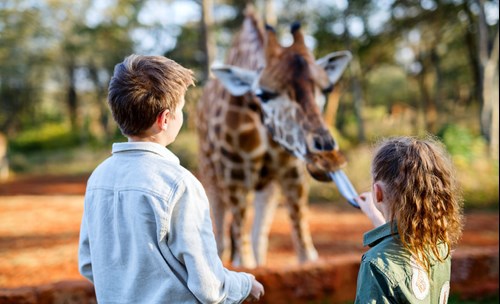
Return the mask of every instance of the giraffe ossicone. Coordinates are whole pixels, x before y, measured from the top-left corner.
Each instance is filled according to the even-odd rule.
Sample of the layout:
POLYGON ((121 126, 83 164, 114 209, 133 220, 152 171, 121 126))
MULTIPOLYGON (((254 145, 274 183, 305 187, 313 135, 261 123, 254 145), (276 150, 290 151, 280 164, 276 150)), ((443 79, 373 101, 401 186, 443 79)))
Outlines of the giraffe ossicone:
POLYGON ((317 260, 317 252, 313 245, 307 220, 308 171, 314 178, 331 181, 330 173, 338 170, 347 163, 322 118, 322 107, 335 84, 340 78, 352 57, 349 51, 332 52, 317 61, 307 48, 299 24, 295 23, 291 28, 294 41, 289 47, 282 47, 278 42, 275 31, 267 25, 265 30, 252 12, 247 12, 242 29, 234 40, 225 64, 211 69, 217 79, 210 80, 205 86, 197 111, 198 132, 200 144, 200 177, 209 197, 211 204, 218 250, 222 259, 231 258, 233 265, 251 268, 265 263, 269 231, 276 206, 282 197, 288 208, 291 221, 294 246, 300 262, 317 260))
MULTIPOLYGON (((270 132, 275 141, 298 158, 310 164, 307 170, 313 171, 312 176, 324 181, 332 181, 327 173, 338 170, 345 165, 345 159, 338 151, 338 146, 322 121, 321 113, 325 98, 322 94, 317 94, 315 100, 319 107, 319 111, 313 111, 312 115, 305 110, 301 103, 291 99, 287 92, 279 92, 279 89, 274 89, 261 80, 264 69, 260 72, 231 65, 225 65, 217 67, 213 67, 212 71, 226 89, 234 96, 241 96, 245 94, 253 94, 260 102, 263 113, 263 122, 270 132), (307 120, 307 114, 314 120, 321 120, 312 122, 307 120), (319 171, 325 172, 325 177, 320 177, 319 171), (262 98, 263 95, 268 96, 273 96, 273 98, 262 98)), ((325 85, 325 79, 312 75, 311 80, 315 80, 320 87, 322 91, 326 90, 330 91, 332 87, 340 78, 352 57, 350 51, 339 51, 330 53, 316 61, 315 72, 319 74, 326 73, 328 80, 325 85)), ((292 61, 299 61, 298 65, 304 64, 303 56, 297 55, 292 61)), ((303 67, 297 73, 310 73, 315 70, 309 66, 310 71, 303 67)), ((268 27, 268 31, 275 32, 268 27)), ((292 83, 291 79, 286 79, 292 83)))

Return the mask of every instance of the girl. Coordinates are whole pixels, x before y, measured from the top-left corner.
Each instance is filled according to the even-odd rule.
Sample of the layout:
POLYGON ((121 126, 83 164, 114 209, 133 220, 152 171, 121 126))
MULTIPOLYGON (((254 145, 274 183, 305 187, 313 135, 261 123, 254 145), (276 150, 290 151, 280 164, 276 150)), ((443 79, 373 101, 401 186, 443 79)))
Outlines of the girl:
POLYGON ((376 228, 364 234, 364 244, 372 248, 363 255, 358 276, 356 303, 446 303, 449 295, 451 264, 451 246, 457 242, 461 234, 462 226, 462 201, 458 192, 451 161, 442 145, 432 139, 421 140, 409 137, 399 137, 384 140, 376 151, 372 164, 372 176, 373 180, 372 191, 360 195, 356 200, 362 210, 370 219, 376 228))

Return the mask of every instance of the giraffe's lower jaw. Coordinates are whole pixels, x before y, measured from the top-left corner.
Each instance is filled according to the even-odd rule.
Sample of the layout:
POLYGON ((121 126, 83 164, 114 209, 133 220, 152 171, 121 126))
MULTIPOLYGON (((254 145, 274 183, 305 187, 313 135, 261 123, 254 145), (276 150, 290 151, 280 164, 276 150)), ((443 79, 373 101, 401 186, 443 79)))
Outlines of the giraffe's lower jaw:
POLYGON ((317 180, 326 182, 332 180, 329 172, 334 172, 343 168, 348 164, 345 158, 342 153, 337 150, 332 150, 330 151, 323 151, 312 153, 308 153, 303 157, 307 164, 307 168, 312 177, 317 180))
POLYGON ((330 173, 331 178, 336 184, 338 189, 342 196, 346 198, 349 203, 356 208, 360 208, 356 201, 353 199, 359 195, 357 193, 350 181, 346 175, 343 171, 344 170, 338 170, 330 173))
POLYGON ((332 179, 329 172, 326 172, 317 168, 317 167, 310 163, 307 163, 306 166, 307 170, 312 177, 316 180, 322 182, 332 182, 332 179))

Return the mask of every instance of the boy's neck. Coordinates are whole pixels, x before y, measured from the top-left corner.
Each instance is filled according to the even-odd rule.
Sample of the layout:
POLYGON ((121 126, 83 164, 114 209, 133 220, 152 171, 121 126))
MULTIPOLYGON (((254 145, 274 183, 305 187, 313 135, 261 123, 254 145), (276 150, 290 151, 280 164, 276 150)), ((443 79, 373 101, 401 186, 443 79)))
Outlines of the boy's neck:
POLYGON ((171 143, 168 138, 166 130, 156 123, 148 129, 144 131, 138 135, 127 135, 128 141, 131 142, 153 142, 161 145, 165 147, 171 143))
POLYGON ((128 140, 128 142, 151 142, 159 144, 165 147, 166 146, 169 144, 161 137, 157 136, 127 136, 128 140))

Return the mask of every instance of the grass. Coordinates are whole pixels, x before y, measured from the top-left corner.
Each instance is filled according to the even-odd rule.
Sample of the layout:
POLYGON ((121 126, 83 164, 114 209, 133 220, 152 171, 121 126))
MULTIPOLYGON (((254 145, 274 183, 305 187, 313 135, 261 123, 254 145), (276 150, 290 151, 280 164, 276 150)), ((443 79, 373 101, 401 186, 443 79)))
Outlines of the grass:
POLYGON ((470 299, 468 300, 460 298, 458 295, 451 295, 448 302, 450 304, 495 304, 500 303, 500 297, 498 293, 497 294, 490 296, 485 297, 481 299, 470 299))
POLYGON ((11 169, 14 175, 75 175, 89 173, 102 161, 110 155, 111 147, 107 148, 99 148, 83 146, 81 147, 76 147, 60 150, 38 151, 23 153, 18 153, 11 155, 9 160, 11 169))
MULTIPOLYGON (((499 294, 497 294, 489 296, 479 299, 462 299, 459 295, 453 294, 449 296, 448 303, 449 304, 495 304, 500 303, 500 299, 499 294)), ((309 304, 326 304, 331 303, 333 302, 329 299, 325 299, 320 301, 306 302, 309 304)), ((355 302, 348 301, 344 303, 347 304, 351 304, 355 302)))

